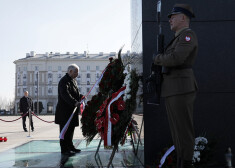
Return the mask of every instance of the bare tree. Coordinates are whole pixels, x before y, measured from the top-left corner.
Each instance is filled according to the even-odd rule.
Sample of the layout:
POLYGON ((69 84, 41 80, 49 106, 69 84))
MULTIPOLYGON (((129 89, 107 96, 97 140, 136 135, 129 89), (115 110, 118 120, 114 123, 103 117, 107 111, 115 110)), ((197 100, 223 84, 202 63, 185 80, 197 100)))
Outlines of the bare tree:
POLYGON ((5 103, 6 103, 4 99, 2 98, 4 97, 0 97, 0 109, 5 109, 5 103))
POLYGON ((14 99, 12 98, 13 99, 8 99, 4 97, 0 97, 0 109, 2 109, 3 111, 3 109, 7 111, 9 111, 14 108, 14 99))

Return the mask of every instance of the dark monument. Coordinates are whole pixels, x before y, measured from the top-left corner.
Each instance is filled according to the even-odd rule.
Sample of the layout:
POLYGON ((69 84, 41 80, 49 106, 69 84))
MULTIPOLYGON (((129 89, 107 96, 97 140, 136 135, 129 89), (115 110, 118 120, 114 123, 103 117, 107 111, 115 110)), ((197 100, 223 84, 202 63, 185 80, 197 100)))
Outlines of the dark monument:
MULTIPOLYGON (((215 0, 197 1, 189 0, 185 1, 165 0, 162 3, 162 21, 163 33, 165 36, 165 44, 167 44, 174 34, 170 29, 167 15, 171 10, 175 3, 187 3, 192 6, 196 16, 191 23, 191 27, 197 34, 199 45, 199 51, 195 66, 193 67, 199 88, 195 104, 194 118, 196 137, 204 135, 208 138, 215 138, 217 145, 215 156, 218 165, 223 166, 226 164, 224 155, 227 148, 235 149, 235 128, 234 124, 235 116, 235 68, 234 64, 235 60, 234 48, 235 30, 234 32, 235 22, 235 14, 234 9, 235 5, 235 1, 231 0, 215 0)), ((158 28, 156 18, 157 4, 157 0, 132 0, 132 51, 143 57, 143 75, 146 79, 150 74, 150 69, 152 61, 152 56, 157 50, 157 38, 158 28)), ((147 105, 147 100, 150 95, 147 94, 146 86, 144 86, 144 111, 145 155, 145 165, 152 165, 156 159, 158 152, 168 145, 172 143, 163 99, 160 106, 147 105)))

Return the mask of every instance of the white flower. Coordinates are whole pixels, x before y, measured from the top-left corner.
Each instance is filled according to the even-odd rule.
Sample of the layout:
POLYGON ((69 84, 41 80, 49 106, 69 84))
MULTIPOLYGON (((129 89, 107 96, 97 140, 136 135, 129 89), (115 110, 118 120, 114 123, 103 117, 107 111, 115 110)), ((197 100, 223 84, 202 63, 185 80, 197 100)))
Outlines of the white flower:
POLYGON ((196 150, 200 150, 200 151, 204 150, 206 145, 208 142, 208 140, 204 137, 199 137, 195 138, 195 145, 194 149, 196 150))
POLYGON ((204 144, 207 144, 208 142, 208 140, 204 137, 199 137, 195 138, 195 143, 196 145, 200 142, 204 144))
POLYGON ((143 85, 141 80, 139 80, 138 85, 139 85, 137 93, 137 95, 141 95, 143 92, 143 85))
POLYGON ((193 163, 198 162, 200 162, 200 151, 194 151, 193 159, 193 163))
POLYGON ((129 73, 128 72, 125 67, 125 70, 122 72, 125 74, 129 73))
POLYGON ((126 88, 125 93, 130 93, 131 91, 130 85, 129 84, 126 88))
MULTIPOLYGON (((130 87, 131 81, 131 73, 128 73, 125 78, 124 81, 123 86, 126 86, 124 97, 123 98, 125 102, 126 100, 131 98, 131 95, 129 94, 131 91, 131 85, 130 87)), ((128 70, 126 71, 129 72, 128 67, 124 68, 128 70)))
POLYGON ((131 81, 130 80, 130 74, 127 74, 124 80, 123 86, 129 87, 127 86, 131 87, 129 86, 131 81))

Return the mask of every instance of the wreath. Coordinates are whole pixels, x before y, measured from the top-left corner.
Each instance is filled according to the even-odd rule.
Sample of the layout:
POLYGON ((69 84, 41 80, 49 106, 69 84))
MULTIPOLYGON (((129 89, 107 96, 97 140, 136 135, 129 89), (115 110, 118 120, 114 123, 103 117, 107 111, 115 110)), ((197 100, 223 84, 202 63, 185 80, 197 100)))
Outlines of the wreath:
POLYGON ((109 58, 109 63, 101 76, 103 76, 99 84, 99 91, 100 91, 97 95, 93 96, 91 100, 87 102, 81 118, 83 136, 84 136, 86 140, 88 145, 98 133, 104 141, 105 148, 108 148, 117 145, 121 142, 122 145, 126 136, 127 130, 131 130, 131 126, 136 125, 132 118, 132 115, 136 107, 136 94, 138 90, 138 84, 139 78, 135 70, 128 71, 128 73, 124 73, 125 68, 122 62, 121 57, 121 49, 118 53, 118 59, 109 58), (111 131, 110 138, 111 144, 107 145, 105 144, 105 140, 108 135, 108 129, 112 130, 111 131), (134 122, 135 124, 130 124, 134 122))

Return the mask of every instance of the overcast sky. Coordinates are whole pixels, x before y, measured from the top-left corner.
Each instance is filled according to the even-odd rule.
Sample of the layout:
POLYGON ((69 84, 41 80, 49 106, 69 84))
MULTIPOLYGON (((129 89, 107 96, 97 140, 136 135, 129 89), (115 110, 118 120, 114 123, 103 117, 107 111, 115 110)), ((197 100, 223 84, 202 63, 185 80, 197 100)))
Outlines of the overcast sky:
POLYGON ((50 52, 58 52, 62 53, 71 52, 71 53, 76 52, 82 53, 87 50, 91 53, 95 53, 102 52, 106 53, 113 52, 117 52, 122 45, 125 44, 123 51, 130 50, 131 37, 130 36, 130 0, 0 0, 0 63, 0 98, 13 99, 15 90, 15 65, 12 61, 25 57, 30 51, 34 51, 39 54, 50 52))

